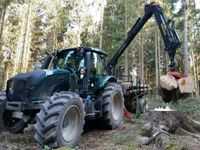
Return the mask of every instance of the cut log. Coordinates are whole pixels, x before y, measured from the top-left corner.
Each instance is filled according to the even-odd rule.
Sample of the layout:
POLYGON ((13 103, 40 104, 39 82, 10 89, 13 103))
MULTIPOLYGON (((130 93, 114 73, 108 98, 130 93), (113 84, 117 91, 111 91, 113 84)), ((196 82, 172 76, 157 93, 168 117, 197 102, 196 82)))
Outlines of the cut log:
POLYGON ((176 74, 173 76, 169 74, 168 75, 164 75, 160 77, 160 84, 158 88, 159 88, 159 94, 161 95, 164 102, 170 102, 172 101, 177 102, 177 100, 186 98, 187 97, 194 91, 194 84, 191 78, 187 77, 183 77, 179 78, 177 77, 179 74, 178 75, 176 74))
POLYGON ((181 93, 192 93, 194 90, 194 84, 191 78, 182 78, 178 80, 178 84, 180 92, 181 93))
POLYGON ((175 78, 176 77, 174 77, 170 75, 164 75, 160 77, 160 85, 161 87, 170 91, 171 91, 177 88, 178 86, 178 84, 175 78))
POLYGON ((153 142, 154 142, 157 148, 160 149, 164 150, 171 149, 179 149, 179 145, 176 142, 172 135, 175 134, 189 135, 194 137, 196 138, 200 138, 200 123, 186 116, 186 115, 179 111, 175 111, 171 110, 173 111, 150 111, 147 117, 146 122, 141 131, 142 136, 139 140, 140 144, 149 144, 153 142))
POLYGON ((158 86, 159 93, 161 96, 164 102, 168 102, 167 103, 172 101, 174 94, 175 91, 178 87, 178 83, 176 79, 171 75, 164 75, 160 77, 159 88, 158 86))

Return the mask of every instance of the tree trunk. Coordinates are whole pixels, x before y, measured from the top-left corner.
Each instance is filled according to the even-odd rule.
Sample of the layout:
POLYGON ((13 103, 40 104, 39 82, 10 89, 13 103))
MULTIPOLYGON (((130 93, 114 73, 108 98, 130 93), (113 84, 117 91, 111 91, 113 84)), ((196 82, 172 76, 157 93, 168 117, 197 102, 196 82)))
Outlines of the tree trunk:
POLYGON ((140 75, 141 79, 140 77, 141 83, 142 84, 144 84, 144 39, 143 34, 141 34, 140 39, 140 44, 141 50, 139 52, 139 60, 140 64, 139 62, 140 68, 140 75))
MULTIPOLYGON (((126 49, 124 56, 125 54, 124 60, 125 58, 124 63, 125 67, 124 65, 125 71, 125 75, 124 73, 125 77, 124 79, 125 81, 128 80, 128 52, 129 54, 128 49, 127 47, 127 51, 126 49)), ((128 26, 128 9, 127 11, 128 5, 128 1, 126 0, 125 3, 125 32, 127 32, 128 26)))
MULTIPOLYGON (((2 38, 4 26, 5 17, 7 8, 7 5, 4 4, 4 7, 2 7, 2 13, 1 17, 2 15, 0 22, 1 20, 0 34, 0 50, 1 52, 3 41, 3 36, 2 38)), ((1 3, 7 3, 5 1, 1 3)))
POLYGON ((196 138, 200 138, 200 123, 186 116, 186 115, 179 111, 173 110, 152 110, 154 111, 150 111, 147 117, 146 122, 141 131, 141 135, 143 136, 139 138, 139 140, 140 144, 144 144, 147 145, 153 142, 154 142, 157 148, 160 149, 165 150, 169 150, 173 149, 176 150, 180 149, 180 144, 179 146, 173 137, 173 133, 174 134, 188 135, 196 138))
POLYGON ((79 25, 80 21, 79 20, 78 27, 77 40, 77 46, 78 48, 81 44, 81 42, 80 33, 81 35, 80 24, 79 25))
POLYGON ((157 31, 157 27, 155 27, 155 61, 156 75, 156 88, 158 88, 159 83, 158 70, 158 51, 157 38, 158 38, 157 33, 158 35, 157 31))
POLYGON ((168 66, 169 62, 168 54, 166 52, 165 55, 165 68, 166 66, 164 74, 167 74, 168 70, 168 66))
POLYGON ((2 19, 2 15, 3 5, 3 0, 1 0, 0 3, 0 21, 2 19))
POLYGON ((101 11, 101 17, 100 30, 100 35, 99 44, 99 48, 102 49, 103 41, 103 32, 104 18, 104 14, 105 4, 104 0, 103 0, 101 4, 100 13, 101 11))
POLYGON ((160 33, 158 32, 160 32, 157 26, 157 43, 158 57, 158 78, 160 78, 161 74, 161 55, 160 52, 161 54, 160 43, 160 33))
MULTIPOLYGON (((199 74, 199 57, 197 54, 195 63, 196 65, 195 64, 196 68, 196 75, 197 83, 196 81, 197 87, 197 91, 198 89, 197 93, 199 97, 199 87, 200 89, 199 84, 199 76, 198 78, 199 74)), ((197 33, 198 37, 197 35, 198 39, 200 39, 200 35, 199 24, 198 15, 196 12, 195 19, 196 26, 198 33, 198 35, 197 33)), ((196 2, 197 1, 193 0, 194 4, 195 9, 196 7, 196 2)))
POLYGON ((186 76, 190 75, 189 74, 189 59, 188 44, 188 0, 183 0, 184 10, 184 41, 183 56, 183 71, 186 76))
POLYGON ((28 37, 27 38, 28 34, 29 26, 30 14, 31 10, 30 12, 31 6, 31 1, 29 0, 28 2, 27 13, 25 19, 24 29, 24 33, 22 45, 21 55, 20 62, 20 72, 22 72, 24 68, 24 59, 25 61, 24 55, 26 52, 27 39, 28 37))
POLYGON ((9 66, 10 65, 7 65, 5 71, 6 69, 5 75, 6 73, 4 80, 4 88, 2 88, 6 90, 7 82, 9 75, 9 70, 8 72, 9 66))
POLYGON ((26 72, 28 71, 28 67, 30 55, 31 38, 31 31, 30 29, 31 25, 32 11, 32 4, 30 0, 29 3, 28 10, 29 8, 28 17, 27 27, 28 26, 26 33, 27 31, 26 48, 25 46, 26 50, 25 53, 23 57, 25 58, 24 65, 25 68, 24 69, 25 73, 26 72))
POLYGON ((4 89, 5 90, 6 85, 7 81, 6 83, 8 76, 8 67, 9 65, 7 61, 5 64, 4 62, 3 72, 4 72, 2 85, 1 85, 0 89, 4 89))
MULTIPOLYGON (((198 35, 198 39, 200 39, 200 34, 199 25, 198 14, 196 12, 195 17, 195 23, 197 27, 198 34, 196 35, 198 35)), ((197 1, 193 0, 194 6, 195 10, 196 8, 196 2, 197 1)))

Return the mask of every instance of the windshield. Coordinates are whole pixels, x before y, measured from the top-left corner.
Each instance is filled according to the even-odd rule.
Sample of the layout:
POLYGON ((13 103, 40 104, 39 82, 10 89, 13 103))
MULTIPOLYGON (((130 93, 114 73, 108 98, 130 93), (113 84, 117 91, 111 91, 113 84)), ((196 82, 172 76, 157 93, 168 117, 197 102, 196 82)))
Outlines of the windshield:
POLYGON ((82 56, 78 56, 76 52, 73 50, 71 51, 63 52, 59 53, 54 63, 54 69, 65 69, 69 68, 71 69, 78 70, 82 67, 84 67, 84 57, 82 56))

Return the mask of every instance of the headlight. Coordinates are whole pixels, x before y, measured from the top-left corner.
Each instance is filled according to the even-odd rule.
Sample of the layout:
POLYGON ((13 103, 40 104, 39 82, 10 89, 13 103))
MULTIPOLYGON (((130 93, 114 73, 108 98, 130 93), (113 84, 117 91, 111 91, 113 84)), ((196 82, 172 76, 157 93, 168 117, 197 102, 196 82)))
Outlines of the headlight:
POLYGON ((8 91, 9 89, 9 94, 11 94, 12 95, 14 91, 14 81, 10 81, 9 85, 8 89, 9 87, 8 91))

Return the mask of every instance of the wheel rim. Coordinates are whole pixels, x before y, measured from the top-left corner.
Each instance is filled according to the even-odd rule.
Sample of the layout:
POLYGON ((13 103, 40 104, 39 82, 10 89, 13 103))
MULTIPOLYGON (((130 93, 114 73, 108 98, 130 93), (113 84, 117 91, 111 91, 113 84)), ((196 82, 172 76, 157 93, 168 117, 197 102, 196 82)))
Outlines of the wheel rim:
POLYGON ((62 125, 62 135, 65 141, 68 142, 72 141, 77 135, 79 133, 80 123, 80 112, 79 108, 75 105, 73 105, 69 107, 65 113, 63 118, 62 125))
POLYGON ((122 110, 122 106, 121 95, 119 93, 115 93, 113 97, 112 108, 112 112, 114 120, 119 120, 120 117, 121 119, 122 110))

